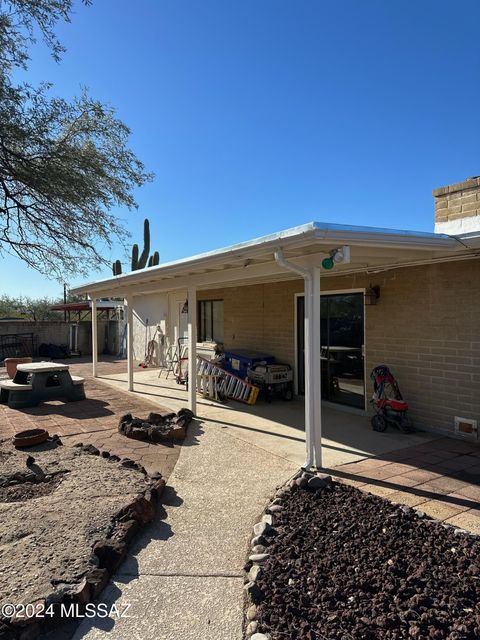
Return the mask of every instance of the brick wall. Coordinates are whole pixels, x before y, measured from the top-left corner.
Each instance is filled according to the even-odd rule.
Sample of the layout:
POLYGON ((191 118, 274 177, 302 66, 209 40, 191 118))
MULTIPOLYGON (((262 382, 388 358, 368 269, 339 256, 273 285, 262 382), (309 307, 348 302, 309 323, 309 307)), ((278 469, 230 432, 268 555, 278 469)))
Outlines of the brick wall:
POLYGON ((435 203, 435 231, 450 234, 458 234, 463 232, 476 231, 480 231, 480 177, 474 177, 463 182, 440 188, 433 191, 435 203))
MULTIPOLYGON (((369 276, 323 277, 321 284, 323 291, 354 289, 377 285, 381 288, 380 298, 376 306, 366 306, 366 362, 367 376, 375 365, 384 363, 391 367, 410 406, 412 416, 418 425, 451 433, 454 415, 480 420, 480 286, 480 259, 399 269, 369 276)), ((294 294, 303 292, 303 281, 294 281, 199 292, 199 299, 224 298, 226 349, 243 348, 257 349, 272 353, 279 360, 295 365, 294 294)), ((371 395, 371 381, 367 378, 367 395, 371 395)))

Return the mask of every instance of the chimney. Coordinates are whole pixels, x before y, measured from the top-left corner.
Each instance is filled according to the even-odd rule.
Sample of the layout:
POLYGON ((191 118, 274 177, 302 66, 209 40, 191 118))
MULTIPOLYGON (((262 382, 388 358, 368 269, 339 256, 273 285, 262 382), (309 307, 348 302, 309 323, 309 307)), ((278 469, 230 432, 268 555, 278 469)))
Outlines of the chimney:
POLYGON ((451 235, 480 231, 480 177, 472 177, 462 182, 433 190, 433 194, 435 203, 435 232, 440 233, 445 233, 451 235))

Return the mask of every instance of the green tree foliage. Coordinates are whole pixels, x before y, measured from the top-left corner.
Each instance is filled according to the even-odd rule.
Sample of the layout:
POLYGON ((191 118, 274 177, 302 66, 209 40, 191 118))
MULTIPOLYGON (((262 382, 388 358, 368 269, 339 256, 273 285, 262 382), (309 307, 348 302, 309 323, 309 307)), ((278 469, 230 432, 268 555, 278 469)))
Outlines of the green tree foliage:
POLYGON ((63 313, 51 310, 51 306, 61 301, 48 298, 32 298, 24 296, 14 297, 3 295, 0 298, 0 318, 16 318, 36 322, 48 320, 63 320, 63 313))
POLYGON ((28 53, 36 33, 40 34, 56 61, 60 58, 63 48, 55 36, 54 27, 59 20, 69 21, 73 0, 0 0, 0 252, 11 252, 45 275, 63 280, 74 275, 84 275, 106 263, 102 255, 117 239, 124 244, 127 234, 111 211, 114 206, 136 207, 132 191, 151 177, 128 145, 130 130, 116 117, 113 109, 90 97, 85 90, 71 101, 52 96, 52 86, 45 84, 35 88, 27 84, 17 84, 13 78, 14 72, 28 67, 28 53))

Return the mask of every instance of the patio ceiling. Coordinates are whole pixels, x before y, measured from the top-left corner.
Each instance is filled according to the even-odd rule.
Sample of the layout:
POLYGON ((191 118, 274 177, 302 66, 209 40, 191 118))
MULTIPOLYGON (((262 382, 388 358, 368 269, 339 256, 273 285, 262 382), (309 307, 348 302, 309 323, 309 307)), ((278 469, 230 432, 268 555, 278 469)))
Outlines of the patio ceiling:
POLYGON ((322 278, 355 272, 372 272, 424 263, 472 258, 480 255, 478 248, 470 248, 461 240, 449 235, 329 224, 312 222, 302 226, 207 253, 91 283, 86 283, 71 290, 73 294, 87 294, 96 298, 108 295, 119 296, 136 295, 180 289, 192 286, 201 289, 290 279, 299 277, 277 265, 274 258, 274 251, 281 248, 286 259, 306 267, 317 265, 337 246, 350 245, 351 261, 347 264, 338 264, 332 272, 322 270, 322 278))

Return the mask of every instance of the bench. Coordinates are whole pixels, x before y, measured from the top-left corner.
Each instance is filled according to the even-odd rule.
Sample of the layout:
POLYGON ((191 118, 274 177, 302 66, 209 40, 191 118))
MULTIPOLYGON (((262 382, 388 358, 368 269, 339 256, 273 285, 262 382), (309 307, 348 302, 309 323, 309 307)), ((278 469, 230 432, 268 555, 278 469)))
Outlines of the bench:
POLYGON ((7 379, 9 380, 1 381, 0 384, 0 388, 8 390, 23 391, 32 390, 32 386, 31 384, 27 384, 17 383, 13 380, 7 379))

